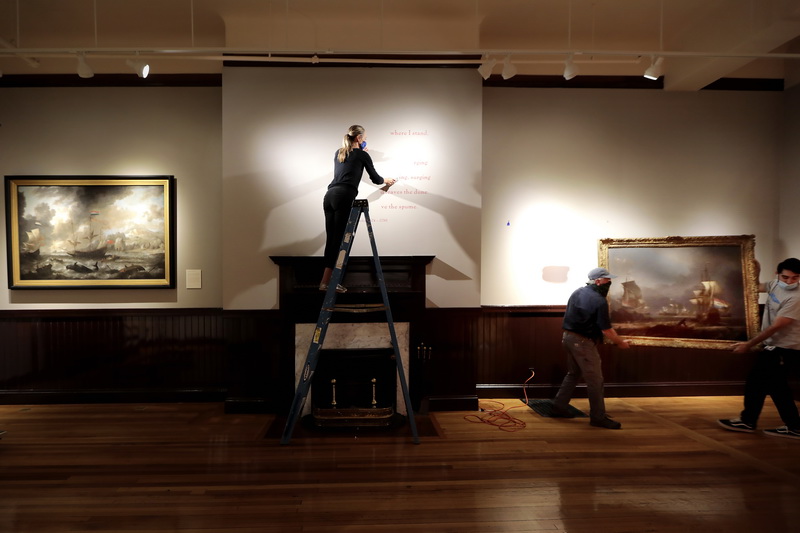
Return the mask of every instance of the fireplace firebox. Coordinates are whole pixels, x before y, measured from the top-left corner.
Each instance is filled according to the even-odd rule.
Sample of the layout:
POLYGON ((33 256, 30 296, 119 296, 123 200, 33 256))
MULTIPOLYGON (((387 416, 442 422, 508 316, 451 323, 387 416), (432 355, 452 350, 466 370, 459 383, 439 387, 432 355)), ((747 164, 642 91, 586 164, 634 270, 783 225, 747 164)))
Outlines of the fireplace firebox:
POLYGON ((397 417, 396 404, 396 364, 393 348, 361 348, 357 349, 322 349, 311 389, 311 399, 312 403, 311 418, 315 425, 321 427, 366 426, 391 426, 397 417))

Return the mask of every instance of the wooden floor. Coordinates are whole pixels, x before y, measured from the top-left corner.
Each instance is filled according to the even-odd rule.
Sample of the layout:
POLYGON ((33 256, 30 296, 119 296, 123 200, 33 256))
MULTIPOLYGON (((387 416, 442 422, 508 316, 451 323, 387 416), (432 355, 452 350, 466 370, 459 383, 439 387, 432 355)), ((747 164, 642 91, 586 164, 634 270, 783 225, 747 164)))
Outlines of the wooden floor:
MULTIPOLYGON (((422 437, 419 445, 412 444, 410 435, 347 435, 294 438, 288 446, 281 446, 275 438, 266 438, 272 415, 224 415, 222 404, 131 404, 0 406, 0 428, 9 431, 0 442, 0 532, 194 532, 201 533, 328 532, 505 532, 560 531, 593 533, 612 532, 800 532, 800 441, 724 431, 715 425, 716 418, 736 416, 741 407, 741 397, 608 399, 608 409, 624 426, 618 431, 590 427, 586 419, 552 419, 539 416, 517 400, 481 401, 484 408, 506 407, 525 426, 513 432, 464 418, 488 413, 449 412, 430 415, 439 434, 422 437)), ((761 421, 766 428, 781 425, 770 402, 761 421)), ((587 401, 578 399, 572 405, 585 410, 587 401)))

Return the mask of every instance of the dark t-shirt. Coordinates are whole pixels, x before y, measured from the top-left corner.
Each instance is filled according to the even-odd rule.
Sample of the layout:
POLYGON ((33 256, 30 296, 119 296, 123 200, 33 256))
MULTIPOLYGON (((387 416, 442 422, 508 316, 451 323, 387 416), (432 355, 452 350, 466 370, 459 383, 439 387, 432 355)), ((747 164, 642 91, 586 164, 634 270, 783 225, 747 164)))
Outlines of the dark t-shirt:
POLYGON ((376 171, 369 153, 355 147, 348 155, 344 162, 338 162, 338 149, 334 156, 334 177, 328 188, 338 185, 346 185, 357 190, 364 171, 366 170, 372 182, 379 185, 384 183, 384 180, 376 171))
POLYGON ((610 320, 607 299, 587 285, 574 291, 568 301, 562 328, 571 331, 592 339, 599 340, 603 337, 602 331, 612 328, 610 320))

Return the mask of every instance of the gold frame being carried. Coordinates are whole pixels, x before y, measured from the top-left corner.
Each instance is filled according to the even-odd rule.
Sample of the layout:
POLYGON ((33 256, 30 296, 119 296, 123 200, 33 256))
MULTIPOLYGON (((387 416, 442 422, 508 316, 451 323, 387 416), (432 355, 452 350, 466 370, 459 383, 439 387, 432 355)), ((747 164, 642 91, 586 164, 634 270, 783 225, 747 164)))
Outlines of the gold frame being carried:
POLYGON ((753 235, 721 236, 603 239, 599 241, 599 264, 617 276, 609 293, 612 324, 619 334, 635 345, 715 349, 725 349, 758 333, 758 270, 754 255, 755 239, 753 235))

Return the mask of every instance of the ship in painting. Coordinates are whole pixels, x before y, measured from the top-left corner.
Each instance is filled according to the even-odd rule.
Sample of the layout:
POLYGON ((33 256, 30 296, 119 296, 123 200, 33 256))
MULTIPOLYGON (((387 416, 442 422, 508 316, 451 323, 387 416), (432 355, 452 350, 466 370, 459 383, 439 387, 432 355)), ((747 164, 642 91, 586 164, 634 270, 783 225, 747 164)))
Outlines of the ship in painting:
POLYGON ((108 244, 103 240, 102 235, 95 233, 93 226, 94 218, 100 214, 96 211, 91 211, 89 217, 89 229, 87 235, 81 239, 87 241, 84 247, 78 249, 79 239, 75 237, 73 231, 73 239, 67 241, 73 246, 72 251, 67 251, 67 254, 78 259, 103 259, 106 255, 108 244))
POLYGON ((635 280, 625 279, 627 280, 621 283, 623 294, 611 310, 612 320, 620 322, 640 322, 648 319, 650 310, 643 296, 642 290, 635 280))
POLYGON ((622 282, 623 292, 620 303, 622 307, 631 312, 641 312, 646 311, 647 307, 643 297, 641 289, 635 281, 636 280, 627 280, 622 282))
POLYGON ((697 288, 693 290, 694 297, 690 299, 690 303, 695 306, 695 317, 698 323, 705 324, 718 324, 722 317, 730 314, 730 304, 722 299, 723 289, 717 281, 710 279, 707 268, 705 268, 700 283, 697 288))
POLYGON ((660 308, 659 315, 668 316, 683 316, 690 315, 690 310, 686 306, 681 303, 670 300, 670 302, 660 308))
MULTIPOLYGON (((21 258, 25 259, 34 260, 38 259, 41 253, 41 247, 43 239, 40 228, 37 227, 26 231, 26 240, 22 243, 21 252, 21 258)), ((35 225, 39 225, 38 221, 35 225)))

